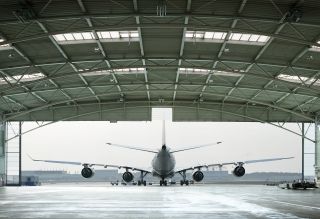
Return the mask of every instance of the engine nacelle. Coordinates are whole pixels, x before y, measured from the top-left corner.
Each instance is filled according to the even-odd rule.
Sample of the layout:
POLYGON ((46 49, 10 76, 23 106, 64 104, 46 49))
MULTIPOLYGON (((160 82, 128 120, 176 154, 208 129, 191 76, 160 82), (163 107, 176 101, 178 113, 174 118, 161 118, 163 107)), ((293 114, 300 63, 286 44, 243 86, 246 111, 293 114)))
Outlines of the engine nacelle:
POLYGON ((195 171, 192 176, 194 181, 199 182, 203 180, 204 176, 203 172, 199 170, 197 171, 195 171))
POLYGON ((233 175, 235 175, 237 177, 241 177, 245 175, 245 168, 242 166, 237 166, 233 171, 233 175))
POLYGON ((90 178, 95 175, 93 174, 95 173, 93 168, 85 167, 84 167, 81 172, 81 175, 85 178, 90 178))
POLYGON ((127 182, 127 183, 132 181, 134 177, 132 173, 128 171, 127 171, 123 173, 122 177, 125 182, 127 182))

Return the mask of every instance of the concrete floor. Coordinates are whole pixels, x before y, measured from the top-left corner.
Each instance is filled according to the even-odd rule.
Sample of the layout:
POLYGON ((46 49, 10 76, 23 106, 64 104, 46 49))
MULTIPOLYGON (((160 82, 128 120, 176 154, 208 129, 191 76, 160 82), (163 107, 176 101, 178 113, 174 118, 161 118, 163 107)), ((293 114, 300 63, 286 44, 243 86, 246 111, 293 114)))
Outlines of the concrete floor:
POLYGON ((160 187, 155 185, 146 187, 128 186, 124 186, 112 187, 106 184, 93 184, 89 185, 50 185, 38 187, 0 187, 0 218, 112 218, 225 218, 302 218, 320 218, 320 190, 301 191, 283 190, 275 187, 248 185, 194 185, 187 187, 174 186, 160 187))

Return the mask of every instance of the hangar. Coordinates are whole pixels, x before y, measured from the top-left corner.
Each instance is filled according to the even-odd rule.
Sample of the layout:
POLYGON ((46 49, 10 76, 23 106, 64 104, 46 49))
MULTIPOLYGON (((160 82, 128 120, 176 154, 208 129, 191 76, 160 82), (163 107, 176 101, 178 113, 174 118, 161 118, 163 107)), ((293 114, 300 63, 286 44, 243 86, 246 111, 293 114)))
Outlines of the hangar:
MULTIPOLYGON (((318 113, 320 109, 320 21, 319 16, 320 2, 316 0, 268 0, 262 1, 238 0, 110 0, 106 1, 72 0, 23 0, 19 1, 1 0, 0 5, 0 109, 1 116, 0 155, 0 175, 6 176, 6 146, 12 139, 7 135, 8 127, 12 122, 37 121, 41 128, 42 122, 73 121, 151 121, 151 108, 156 107, 172 107, 174 121, 193 121, 264 122, 285 129, 285 123, 315 124, 315 136, 311 139, 305 136, 304 128, 297 135, 312 141, 316 145, 315 156, 316 177, 320 180, 320 148, 318 124, 318 113)), ((18 134, 12 137, 22 136, 20 125, 18 134)), ((22 157, 19 149, 16 155, 22 157)))

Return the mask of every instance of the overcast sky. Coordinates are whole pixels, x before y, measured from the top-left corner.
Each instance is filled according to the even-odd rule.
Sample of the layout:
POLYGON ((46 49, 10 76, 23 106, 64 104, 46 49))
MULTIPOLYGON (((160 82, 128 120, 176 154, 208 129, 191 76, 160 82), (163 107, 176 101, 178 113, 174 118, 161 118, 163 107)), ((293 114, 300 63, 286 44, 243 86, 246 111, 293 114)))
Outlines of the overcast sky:
MULTIPOLYGON (((32 162, 26 155, 27 153, 38 159, 46 159, 87 162, 110 164, 131 165, 137 167, 150 168, 153 154, 108 146, 104 143, 109 142, 157 149, 161 147, 162 120, 156 120, 151 122, 119 122, 115 123, 103 122, 59 122, 34 131, 23 136, 23 170, 48 169, 55 169, 73 171, 79 171, 82 167, 66 165, 32 162)), ((191 166, 199 164, 207 164, 220 162, 239 161, 253 159, 294 156, 294 159, 281 161, 247 165, 247 172, 264 171, 287 172, 301 172, 301 138, 291 133, 267 124, 257 123, 180 122, 166 121, 166 128, 167 144, 170 148, 177 149, 181 147, 203 144, 222 140, 222 144, 206 148, 176 153, 177 168, 191 166)), ((30 123, 24 123, 25 130, 33 125, 30 123)), ((298 131, 298 127, 295 123, 290 126, 298 131)))

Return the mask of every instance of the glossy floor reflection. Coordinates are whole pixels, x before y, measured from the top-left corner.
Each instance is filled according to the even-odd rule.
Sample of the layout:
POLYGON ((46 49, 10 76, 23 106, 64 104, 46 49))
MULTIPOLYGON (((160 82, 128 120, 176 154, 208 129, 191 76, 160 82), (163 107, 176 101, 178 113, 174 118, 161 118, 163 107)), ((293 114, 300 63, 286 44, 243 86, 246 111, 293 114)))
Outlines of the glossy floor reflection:
POLYGON ((187 187, 174 186, 160 187, 155 185, 146 187, 128 186, 124 186, 112 187, 107 184, 91 185, 52 185, 37 187, 12 187, 0 188, 0 218, 274 218, 320 218, 320 191, 301 191, 283 190, 276 187, 245 185, 194 185, 187 187))

